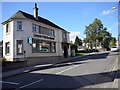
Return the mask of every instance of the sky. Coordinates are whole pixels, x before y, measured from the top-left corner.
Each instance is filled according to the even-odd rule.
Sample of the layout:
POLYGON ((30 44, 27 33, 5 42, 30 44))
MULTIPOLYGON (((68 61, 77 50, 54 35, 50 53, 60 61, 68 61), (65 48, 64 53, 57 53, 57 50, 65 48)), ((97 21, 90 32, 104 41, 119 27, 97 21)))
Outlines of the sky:
MULTIPOLYGON (((84 29, 85 31, 85 26, 87 26, 94 21, 95 18, 97 18, 101 20, 105 28, 106 26, 108 32, 109 31, 112 35, 112 36, 117 38, 118 34, 118 3, 116 2, 37 2, 37 5, 39 9, 39 13, 38 11, 39 16, 40 16, 49 20, 53 22, 66 30, 70 32, 70 39, 74 42, 75 37, 78 36, 82 39, 85 38, 84 29), (117 7, 117 8, 113 10, 111 9, 113 6, 117 7)), ((36 2, 2 2, 2 16, 0 16, 1 19, 2 17, 2 22, 8 19, 15 13, 19 10, 21 10, 28 13, 33 15, 33 11, 34 3, 36 2)), ((4 39, 3 38, 3 33, 2 26, 0 26, 0 40, 4 39)))

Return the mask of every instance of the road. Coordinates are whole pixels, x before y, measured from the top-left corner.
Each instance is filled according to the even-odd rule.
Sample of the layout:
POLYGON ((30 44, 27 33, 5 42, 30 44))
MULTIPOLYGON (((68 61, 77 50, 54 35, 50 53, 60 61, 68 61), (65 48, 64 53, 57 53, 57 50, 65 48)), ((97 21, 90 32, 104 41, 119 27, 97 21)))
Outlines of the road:
POLYGON ((40 70, 38 70, 27 73, 22 74, 7 78, 3 79, 0 83, 2 83, 3 87, 2 87, 3 89, 7 88, 11 88, 14 90, 19 90, 27 88, 71 88, 75 89, 84 88, 118 88, 118 82, 114 81, 120 77, 114 77, 117 70, 118 52, 110 52, 112 53, 107 52, 105 53, 98 53, 85 56, 73 61, 64 63, 58 64, 52 67, 40 70))

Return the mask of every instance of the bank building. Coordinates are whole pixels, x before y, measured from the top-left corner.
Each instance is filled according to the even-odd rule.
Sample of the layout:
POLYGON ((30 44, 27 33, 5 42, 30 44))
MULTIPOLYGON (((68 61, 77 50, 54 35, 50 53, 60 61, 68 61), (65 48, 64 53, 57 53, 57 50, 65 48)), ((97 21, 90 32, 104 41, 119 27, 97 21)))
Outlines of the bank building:
POLYGON ((7 61, 23 61, 25 57, 29 63, 36 63, 51 62, 57 60, 61 60, 58 58, 66 58, 70 56, 70 39, 69 35, 70 33, 59 26, 48 20, 39 16, 38 15, 38 8, 36 2, 33 9, 33 15, 32 15, 20 10, 18 11, 12 16, 8 19, 6 21, 2 22, 3 28, 3 57, 5 57, 7 61))

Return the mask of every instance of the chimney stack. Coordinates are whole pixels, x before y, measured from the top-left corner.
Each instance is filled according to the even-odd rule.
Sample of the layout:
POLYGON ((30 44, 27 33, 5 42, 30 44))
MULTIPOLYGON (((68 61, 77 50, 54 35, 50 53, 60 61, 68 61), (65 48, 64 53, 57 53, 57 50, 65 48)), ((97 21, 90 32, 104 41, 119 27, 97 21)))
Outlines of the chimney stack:
POLYGON ((33 9, 34 11, 34 17, 38 19, 38 10, 36 2, 35 5, 33 9))

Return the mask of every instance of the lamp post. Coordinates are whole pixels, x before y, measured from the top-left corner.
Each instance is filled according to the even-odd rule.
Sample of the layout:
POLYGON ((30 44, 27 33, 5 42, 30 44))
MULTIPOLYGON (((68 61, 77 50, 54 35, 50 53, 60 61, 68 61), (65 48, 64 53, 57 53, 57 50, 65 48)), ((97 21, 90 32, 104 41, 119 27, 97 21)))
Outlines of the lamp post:
MULTIPOLYGON (((118 33, 120 32, 120 0, 118 2, 118 7, 113 6, 111 9, 112 10, 116 10, 117 9, 118 10, 118 14, 117 19, 118 17, 118 33)), ((120 49, 120 36, 118 35, 118 46, 120 49)))

